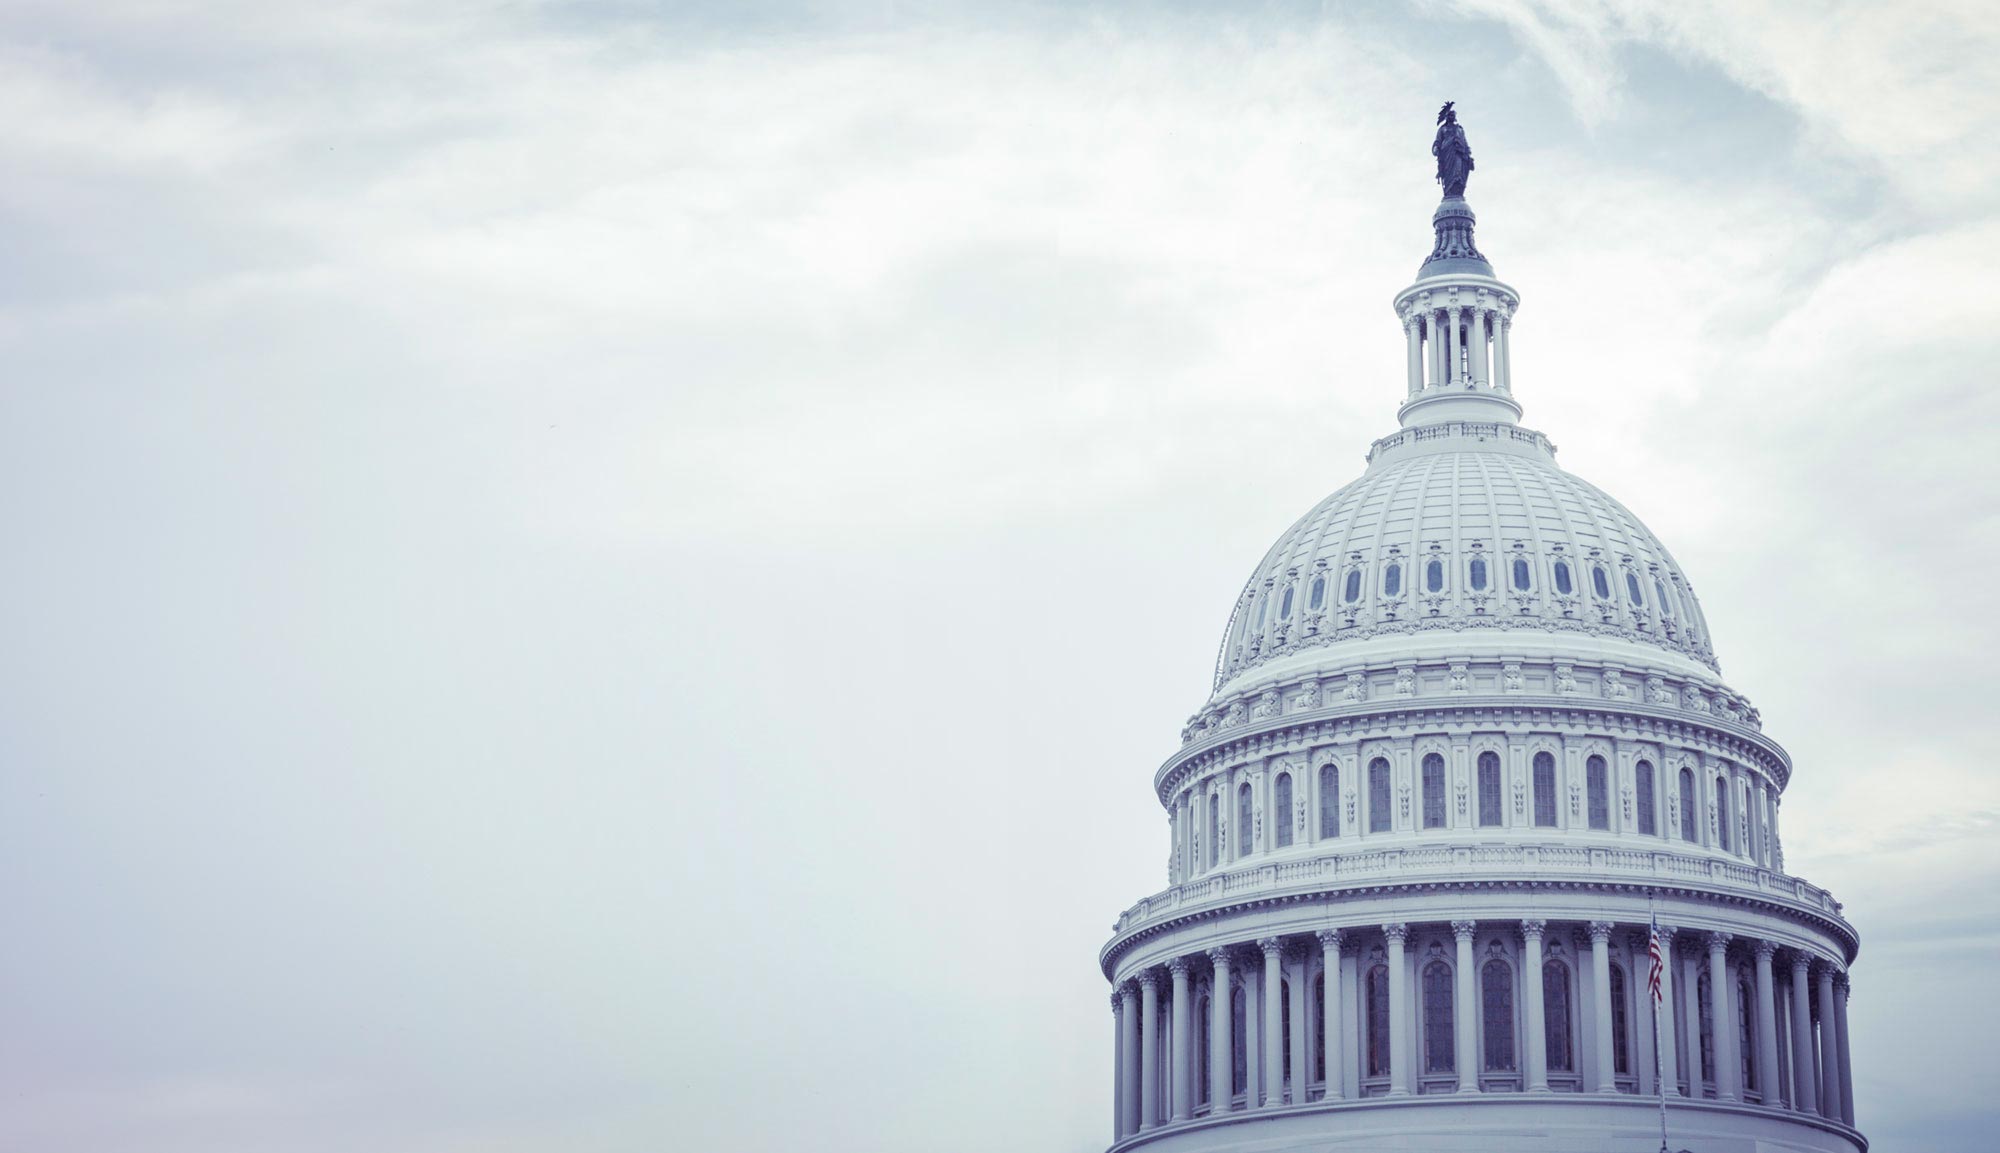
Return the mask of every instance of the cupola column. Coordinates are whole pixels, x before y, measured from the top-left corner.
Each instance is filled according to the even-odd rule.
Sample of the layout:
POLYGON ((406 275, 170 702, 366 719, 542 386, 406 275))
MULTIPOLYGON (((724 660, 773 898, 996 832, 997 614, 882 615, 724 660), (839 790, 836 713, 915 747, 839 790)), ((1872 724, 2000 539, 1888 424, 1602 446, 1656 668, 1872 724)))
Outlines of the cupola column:
POLYGON ((1495 352, 1497 367, 1495 375, 1495 386, 1499 391, 1511 393, 1511 368, 1510 345, 1511 315, 1505 312, 1496 313, 1495 352))
POLYGON ((1262 1045, 1264 1059, 1262 1075, 1263 1103, 1267 1108, 1282 1105, 1284 1098, 1282 992, 1282 940, 1273 936, 1258 941, 1264 960, 1264 978, 1261 992, 1263 1028, 1262 1045))
POLYGON ((1526 1089, 1531 1092, 1547 1092, 1546 1022, 1542 974, 1542 949, 1545 920, 1534 919, 1521 922, 1524 949, 1521 980, 1525 1010, 1527 1069, 1526 1089))
POLYGON ((1442 388, 1445 381, 1445 342, 1443 332, 1444 323, 1442 310, 1433 310, 1426 314, 1426 321, 1430 368, 1428 388, 1442 388))
POLYGON ((1147 969, 1139 975, 1141 1031, 1139 1045, 1139 1126, 1141 1130, 1151 1129, 1159 1123, 1158 1099, 1159 1071, 1158 1065, 1159 1035, 1157 975, 1153 969, 1147 969))
POLYGON ((1755 946, 1758 1060, 1756 1065, 1763 1105, 1777 1107, 1780 1081, 1777 1043, 1777 1022, 1772 965, 1775 945, 1768 941, 1758 941, 1755 946))
POLYGON ((1212 964, 1210 1004, 1211 1016, 1209 1031, 1210 1116, 1229 1112, 1233 1089, 1233 996, 1229 950, 1215 947, 1206 953, 1212 964))
POLYGON ((1805 953, 1794 953, 1792 957, 1790 990, 1792 1018, 1790 1032, 1793 1068, 1793 1109, 1809 1113, 1817 1112, 1818 1099, 1814 1058, 1810 998, 1810 959, 1805 953))
POLYGON ((1171 1042, 1172 1046, 1171 1077, 1172 1095, 1171 1116, 1176 1122, 1191 1119, 1194 1094, 1192 1074, 1193 1036, 1191 995, 1189 981, 1189 961, 1183 957, 1175 957, 1168 965, 1171 978, 1171 1042))
POLYGON ((1316 934, 1323 951, 1323 986, 1322 1025, 1324 1036, 1324 1099, 1330 1101, 1343 1097, 1343 1080, 1342 1059, 1346 1051, 1341 1009, 1341 936, 1337 930, 1321 930, 1316 934))
POLYGON ((1139 994, 1135 982, 1127 981, 1120 987, 1122 1006, 1120 1017, 1123 1044, 1120 1065, 1121 1080, 1122 1134, 1128 1136, 1139 1130, 1141 1069, 1140 1054, 1141 1047, 1139 994))
POLYGON ((1595 1082, 1593 1088, 1598 1092, 1615 1092, 1612 1019, 1611 1015, 1609 939, 1614 927, 1612 923, 1599 921, 1589 923, 1588 929, 1591 948, 1595 1082))
POLYGON ((1405 948, 1408 928, 1406 924, 1396 923, 1382 926, 1387 948, 1390 1001, 1390 1096, 1408 1095, 1411 1091, 1411 1038, 1413 1030, 1412 1002, 1405 948))
POLYGON ((1487 386, 1490 382, 1488 363, 1487 332, 1487 309, 1481 305, 1472 309, 1471 324, 1471 354, 1469 358, 1473 386, 1487 386))
POLYGON ((1734 1015, 1730 1010, 1733 999, 1733 983, 1728 972, 1726 951, 1731 938, 1727 933, 1711 932, 1707 938, 1711 988, 1710 1009, 1710 1025, 1715 1066, 1717 1098, 1728 1102, 1741 1099, 1740 1060, 1737 1054, 1737 1032, 1734 1015))
POLYGON ((1457 307, 1446 309, 1445 325, 1446 329, 1447 369, 1443 380, 1447 385, 1456 386, 1462 382, 1462 369, 1461 365, 1462 343, 1460 328, 1463 310, 1457 307))
POLYGON ((1422 322, 1420 315, 1413 313, 1404 318, 1403 325, 1406 334, 1407 356, 1407 384, 1408 394, 1412 399, 1420 394, 1424 385, 1422 322))
POLYGON ((1474 950, 1476 921, 1459 919, 1451 924, 1456 943, 1457 1008, 1454 1015, 1456 1058, 1459 1079, 1458 1092, 1475 1093, 1479 1091, 1478 1023, 1480 1018, 1474 950))

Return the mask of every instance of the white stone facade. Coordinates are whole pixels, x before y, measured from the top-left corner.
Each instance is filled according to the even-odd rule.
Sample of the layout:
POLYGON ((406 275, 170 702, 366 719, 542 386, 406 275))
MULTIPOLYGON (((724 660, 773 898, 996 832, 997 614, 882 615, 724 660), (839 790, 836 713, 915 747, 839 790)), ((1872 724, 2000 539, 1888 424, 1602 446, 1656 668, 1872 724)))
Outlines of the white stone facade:
POLYGON ((1409 353, 1400 431, 1375 443, 1364 476, 1319 504, 1284 535, 1255 570, 1226 627, 1213 693, 1154 780, 1169 823, 1168 887, 1123 912, 1100 960, 1114 987, 1114 1150, 1657 1150, 1663 1087, 1672 1149, 1859 1151, 1846 1030, 1848 977, 1859 939, 1830 894, 1784 871, 1779 807, 1793 768, 1748 701, 1723 682, 1693 585, 1657 538, 1611 497, 1557 467, 1548 439, 1518 425, 1508 344, 1519 297, 1472 247, 1472 211, 1449 198, 1434 219, 1439 245, 1416 283, 1395 298, 1409 353), (1657 1023, 1648 986, 1652 924, 1665 948, 1657 1023))

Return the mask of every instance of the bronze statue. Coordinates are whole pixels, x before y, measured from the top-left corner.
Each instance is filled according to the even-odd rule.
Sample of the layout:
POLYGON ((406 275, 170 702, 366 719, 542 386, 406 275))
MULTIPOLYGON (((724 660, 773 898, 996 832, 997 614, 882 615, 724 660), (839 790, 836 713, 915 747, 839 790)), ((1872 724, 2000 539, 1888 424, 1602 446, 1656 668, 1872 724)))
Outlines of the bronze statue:
POLYGON ((1437 180, 1444 186, 1445 197, 1462 197, 1474 163, 1465 134, 1453 109, 1454 102, 1447 101, 1438 114, 1438 127, 1432 150, 1437 160, 1437 180))

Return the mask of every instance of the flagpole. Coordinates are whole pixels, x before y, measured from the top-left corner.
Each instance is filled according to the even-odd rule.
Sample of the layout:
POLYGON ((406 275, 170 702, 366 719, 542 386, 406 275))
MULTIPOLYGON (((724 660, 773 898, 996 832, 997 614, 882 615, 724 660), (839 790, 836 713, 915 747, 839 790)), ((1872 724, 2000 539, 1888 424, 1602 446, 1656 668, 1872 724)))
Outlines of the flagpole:
MULTIPOLYGON (((1654 1057, 1656 1087, 1658 1092, 1661 1141, 1660 1153, 1669 1153, 1667 1130, 1665 1070, 1663 1066, 1663 1050, 1660 1015, 1662 999, 1659 995, 1658 977, 1656 973, 1649 977, 1649 999, 1652 1004, 1655 1047, 1654 1057)), ((1659 946, 1657 916, 1653 908, 1653 892, 1648 891, 1650 950, 1658 959, 1659 946)), ((1656 958, 1654 965, 1663 963, 1656 958)))

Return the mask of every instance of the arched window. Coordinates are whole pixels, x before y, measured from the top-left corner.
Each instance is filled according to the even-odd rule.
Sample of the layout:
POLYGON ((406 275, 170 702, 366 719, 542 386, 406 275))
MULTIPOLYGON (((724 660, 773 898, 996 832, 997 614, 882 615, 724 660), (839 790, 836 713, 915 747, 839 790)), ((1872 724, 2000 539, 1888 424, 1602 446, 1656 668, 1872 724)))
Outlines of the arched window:
POLYGON ((1369 832, 1383 832, 1392 828, 1392 815, 1390 805, 1390 770, 1388 760, 1378 757, 1371 761, 1369 768, 1369 832))
POLYGON ((1575 1072, 1572 1042, 1572 1015, 1568 966, 1559 960, 1548 960, 1543 967, 1543 978, 1547 1067, 1552 1072, 1575 1072))
POLYGON ((1593 755, 1586 760, 1586 780, 1588 824, 1591 829, 1609 830, 1608 770, 1605 760, 1601 756, 1593 755))
POLYGON ((1293 588, 1288 585, 1282 595, 1279 616, 1281 621, 1290 619, 1292 613, 1294 593, 1293 588))
POLYGON ((1634 573, 1629 571, 1625 573, 1628 592, 1628 598, 1635 607, 1644 607, 1644 602, 1639 583, 1634 573))
POLYGON ((1680 811, 1681 839, 1690 843, 1698 842, 1697 812, 1699 801, 1696 791, 1694 775, 1689 768, 1683 767, 1680 772, 1680 794, 1681 798, 1680 811))
POLYGON ((1323 607, 1325 594, 1325 581, 1324 576, 1316 576, 1310 586, 1309 599, 1309 609, 1318 610, 1323 607))
POLYGON ((1321 766, 1319 773, 1319 837, 1332 838, 1339 836, 1339 775, 1337 767, 1332 762, 1321 766))
POLYGON ((1530 565, 1526 559, 1517 557, 1512 561, 1512 573, 1513 585, 1516 590, 1525 591, 1530 589, 1531 583, 1530 565))
POLYGON ((1313 980, 1310 994, 1313 999, 1311 1003, 1313 1010, 1310 1015, 1314 1025, 1311 1079, 1321 1081, 1326 1077, 1325 1047, 1326 1039, 1326 1023, 1324 1013, 1317 1008, 1325 1005, 1325 974, 1322 970, 1313 980))
POLYGON ((1746 977, 1738 975, 1736 1004, 1738 1023, 1741 1085, 1745 1088, 1762 1091, 1763 1087, 1758 1078, 1759 1071, 1755 1063, 1756 1043, 1751 1007, 1755 1003, 1752 997, 1751 986, 1746 977))
POLYGON ((1208 868, 1213 869, 1218 865, 1220 809, 1220 795, 1211 791, 1208 800, 1208 820, 1206 854, 1208 868))
POLYGON ((1697 994, 1699 1021, 1699 1042, 1701 1079, 1711 1086, 1716 1085, 1716 1071, 1714 1047, 1715 1041, 1712 1028, 1712 995, 1710 974, 1704 969, 1697 976, 1697 994))
POLYGON ((1352 569, 1347 575, 1343 592, 1344 601, 1351 604, 1359 601, 1361 586, 1361 573, 1359 569, 1352 569))
POLYGON ((1433 559, 1426 564, 1425 573, 1426 592, 1439 593, 1444 589, 1445 569, 1441 561, 1433 559))
POLYGON ((1293 842, 1293 795, 1292 779, 1290 773, 1280 773, 1276 780, 1273 825, 1276 848, 1289 847, 1293 842))
POLYGON ((1725 852, 1732 851, 1731 842, 1730 790, 1728 777, 1718 776, 1715 781, 1717 827, 1717 845, 1725 852))
POLYGON ((1606 571, 1602 566, 1592 566, 1592 573, 1593 590, 1598 598, 1607 600, 1611 598, 1611 592, 1606 571))
POLYGON ((1535 754, 1532 764, 1533 774, 1533 796, 1535 824, 1540 827, 1554 827, 1557 823, 1557 802, 1554 760, 1550 753, 1543 751, 1535 754))
POLYGON ((1496 752, 1483 751, 1478 758, 1479 824, 1484 827, 1494 827, 1503 824, 1502 790, 1500 760, 1496 752))
POLYGON ((1655 799, 1655 771, 1650 761, 1641 759, 1636 763, 1635 770, 1637 801, 1636 809, 1639 832, 1645 835, 1658 835, 1655 799))
POLYGON ((1401 580, 1401 565, 1393 563, 1386 567, 1383 580, 1383 596, 1388 597, 1395 597, 1400 594, 1401 580))
MULTIPOLYGON (((1292 998, 1293 990, 1290 982, 1281 980, 1279 987, 1281 1030, 1282 1074, 1285 1079, 1292 1077, 1292 998)), ((1283 1082, 1279 1082, 1280 1095, 1283 1082)))
POLYGON ((1247 1028, 1246 993, 1241 985, 1233 989, 1231 997, 1232 1075, 1232 1094, 1243 1094, 1247 1092, 1247 1054, 1246 1050, 1247 1028))
POLYGON ((1482 970, 1482 1020, 1484 1067, 1488 1072, 1513 1072, 1516 1068, 1514 1033, 1513 984, 1511 968, 1502 960, 1494 959, 1486 962, 1482 970))
POLYGON ((1452 969, 1441 959, 1425 966, 1422 984, 1423 1005, 1424 1069, 1426 1073, 1449 1073, 1455 1071, 1452 969))
POLYGON ((1390 1072, 1390 1030, 1389 975, 1386 965, 1376 965, 1369 969, 1365 977, 1364 993, 1367 1027, 1366 1048, 1368 1077, 1388 1076, 1390 1072))
POLYGON ((1475 557, 1469 562, 1469 579, 1470 587, 1475 591, 1484 591, 1487 587, 1488 580, 1487 573, 1487 564, 1483 558, 1475 557))
POLYGON ((1554 563, 1554 571, 1556 588, 1559 595, 1568 596, 1573 592, 1572 578, 1569 565, 1566 561, 1559 560, 1554 563))
POLYGON ((1210 1104, 1211 1048, 1210 1035, 1211 1019, 1211 999, 1209 995, 1203 995, 1196 1000, 1194 1022, 1196 1058, 1198 1063, 1196 1093, 1198 1104, 1210 1104))
POLYGON ((1446 823, 1446 794, 1445 767, 1443 757, 1435 752, 1425 756, 1422 762, 1423 824, 1425 828, 1443 828, 1446 823))
POLYGON ((1671 605, 1664 586, 1660 581, 1655 579, 1656 601, 1663 616, 1672 616, 1671 605))
POLYGON ((1618 1075, 1629 1075, 1631 1071, 1629 1035, 1629 1011, 1625 973, 1621 966, 1614 962, 1610 967, 1609 983, 1610 987, 1614 1073, 1618 1075))
POLYGON ((1252 805, 1252 791, 1249 783, 1245 783, 1238 789, 1238 801, 1236 855, 1242 857, 1252 851, 1252 834, 1253 828, 1252 805))
POLYGON ((1257 604, 1254 623, 1252 632, 1261 632, 1264 626, 1268 604, 1268 594, 1260 594, 1257 604))

